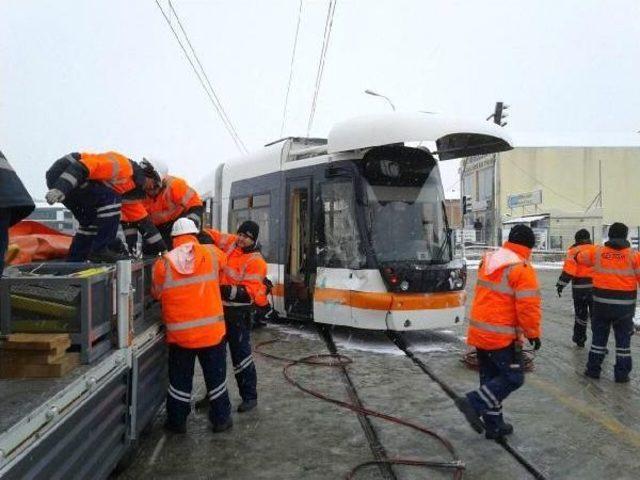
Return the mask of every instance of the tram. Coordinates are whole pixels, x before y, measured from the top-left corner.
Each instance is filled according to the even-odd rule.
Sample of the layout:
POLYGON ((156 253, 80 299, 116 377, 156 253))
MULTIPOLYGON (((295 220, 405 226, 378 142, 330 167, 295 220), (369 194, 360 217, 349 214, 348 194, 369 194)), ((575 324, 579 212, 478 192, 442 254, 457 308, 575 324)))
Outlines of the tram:
POLYGON ((268 144, 261 150, 221 164, 199 183, 198 189, 207 202, 207 223, 219 230, 233 232, 242 221, 250 219, 259 224, 262 253, 268 263, 268 277, 273 283, 273 304, 281 316, 298 320, 366 329, 399 331, 447 328, 464 319, 466 267, 462 259, 454 259, 452 234, 447 222, 439 161, 511 150, 511 140, 503 128, 491 123, 452 119, 425 113, 392 113, 358 117, 336 124, 325 138, 287 137, 268 144), (423 145, 426 141, 435 146, 431 150, 423 145))

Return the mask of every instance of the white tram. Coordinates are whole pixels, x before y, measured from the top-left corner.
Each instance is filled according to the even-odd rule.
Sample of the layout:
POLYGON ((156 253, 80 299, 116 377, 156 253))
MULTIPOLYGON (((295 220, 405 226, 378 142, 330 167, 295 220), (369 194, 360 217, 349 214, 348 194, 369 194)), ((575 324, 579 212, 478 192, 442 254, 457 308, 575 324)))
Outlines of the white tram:
POLYGON ((415 330, 451 327, 464 317, 466 269, 462 261, 453 259, 453 240, 447 221, 438 161, 511 150, 511 141, 504 129, 492 123, 443 118, 439 115, 416 113, 395 113, 359 117, 336 124, 326 139, 290 137, 268 144, 261 150, 222 164, 199 184, 199 190, 207 202, 207 224, 232 233, 243 220, 252 219, 260 225, 260 243, 269 267, 268 276, 275 286, 273 293, 274 306, 282 316, 301 320, 379 330, 415 330), (407 143, 435 142, 435 152, 421 146, 409 147, 407 143))

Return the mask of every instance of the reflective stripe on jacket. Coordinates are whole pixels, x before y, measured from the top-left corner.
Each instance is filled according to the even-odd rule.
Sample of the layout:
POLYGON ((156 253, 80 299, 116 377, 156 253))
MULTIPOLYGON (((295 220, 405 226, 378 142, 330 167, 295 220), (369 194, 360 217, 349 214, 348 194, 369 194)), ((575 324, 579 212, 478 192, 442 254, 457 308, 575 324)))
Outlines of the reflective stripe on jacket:
POLYGON ((538 280, 534 269, 527 261, 531 250, 518 244, 507 242, 499 250, 486 254, 480 265, 473 303, 470 314, 467 343, 481 349, 492 350, 504 348, 521 337, 534 338, 541 337, 541 301, 538 280))
MULTIPOLYGON (((269 304, 264 280, 267 274, 267 264, 259 251, 245 252, 236 244, 237 236, 232 234, 225 234, 213 229, 206 228, 202 230, 213 240, 214 244, 227 255, 227 266, 224 268, 220 283, 223 285, 244 286, 254 305, 261 307, 269 304)), ((251 303, 224 301, 224 306, 247 306, 251 303)))
POLYGON ((194 237, 184 235, 176 248, 155 263, 153 270, 152 295, 161 302, 163 320, 166 326, 167 342, 174 343, 186 348, 199 348, 217 345, 223 340, 226 332, 219 283, 220 268, 225 266, 225 257, 218 249, 210 245, 200 245, 194 237), (180 272, 170 259, 171 253, 186 243, 191 243, 193 247, 193 272, 186 274, 180 272))
POLYGON ((145 207, 149 214, 154 225, 160 225, 177 219, 185 212, 194 207, 202 206, 202 201, 196 191, 187 184, 183 179, 175 177, 169 176, 164 181, 164 186, 158 195, 154 198, 147 197, 144 202, 145 207))
POLYGON ((601 304, 634 306, 636 301, 638 284, 640 283, 640 254, 630 248, 626 241, 616 248, 611 241, 602 246, 595 246, 576 255, 577 263, 592 267, 593 289, 593 301, 601 304))
POLYGON ((133 168, 130 160, 126 157, 116 152, 107 152, 98 154, 86 153, 81 153, 79 162, 83 164, 88 170, 87 180, 100 181, 117 193, 122 194, 135 188, 135 183, 133 179, 133 168))
POLYGON ((592 267, 577 263, 575 258, 579 253, 594 248, 590 242, 586 244, 577 244, 572 246, 568 249, 562 272, 557 283, 561 285, 565 286, 572 282, 572 288, 577 290, 584 289, 589 289, 593 287, 592 278, 592 267))

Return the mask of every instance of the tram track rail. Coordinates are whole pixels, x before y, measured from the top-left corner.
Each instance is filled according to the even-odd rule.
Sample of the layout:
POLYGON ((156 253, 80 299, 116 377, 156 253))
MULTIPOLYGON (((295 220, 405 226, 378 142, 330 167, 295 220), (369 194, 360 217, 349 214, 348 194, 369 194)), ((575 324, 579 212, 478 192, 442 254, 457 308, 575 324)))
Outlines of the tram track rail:
MULTIPOLYGON (((455 402, 460 398, 460 395, 443 379, 432 370, 429 366, 413 353, 401 333, 388 330, 387 335, 392 342, 417 366, 434 382, 455 402)), ((499 445, 508 453, 528 472, 537 480, 547 480, 547 477, 529 460, 512 446, 511 446, 506 438, 504 437, 495 441, 499 445)))
POLYGON ((329 326, 319 325, 318 332, 324 341, 330 353, 326 354, 314 354, 295 359, 282 356, 264 350, 264 347, 280 342, 279 338, 263 341, 255 345, 254 351, 261 356, 286 363, 282 371, 284 377, 289 383, 303 392, 327 402, 352 411, 358 415, 358 419, 364 431, 370 448, 374 456, 374 460, 363 462, 351 469, 346 476, 347 480, 355 479, 358 472, 368 467, 377 466, 385 479, 397 479, 397 474, 391 466, 403 466, 436 469, 451 472, 453 480, 461 480, 465 469, 465 465, 458 455, 452 443, 436 432, 420 424, 366 407, 361 400, 356 387, 346 367, 353 363, 352 359, 338 352, 329 326), (442 444, 451 456, 451 460, 424 460, 399 456, 389 457, 386 452, 371 422, 370 417, 376 418, 406 427, 435 439, 442 444), (299 382, 292 373, 293 368, 300 365, 337 368, 344 372, 342 376, 346 388, 349 401, 344 401, 315 390, 299 382))

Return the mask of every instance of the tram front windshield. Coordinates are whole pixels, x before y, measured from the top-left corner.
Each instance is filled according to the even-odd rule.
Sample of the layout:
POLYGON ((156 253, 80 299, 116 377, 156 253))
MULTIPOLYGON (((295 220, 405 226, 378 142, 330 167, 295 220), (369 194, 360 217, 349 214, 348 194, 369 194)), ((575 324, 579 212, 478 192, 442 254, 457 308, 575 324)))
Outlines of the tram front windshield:
POLYGON ((434 264, 444 264, 452 259, 448 238, 443 188, 436 160, 424 151, 413 149, 399 148, 386 152, 384 156, 378 155, 364 159, 363 168, 366 195, 365 206, 368 232, 375 255, 379 262, 410 262, 434 264))

